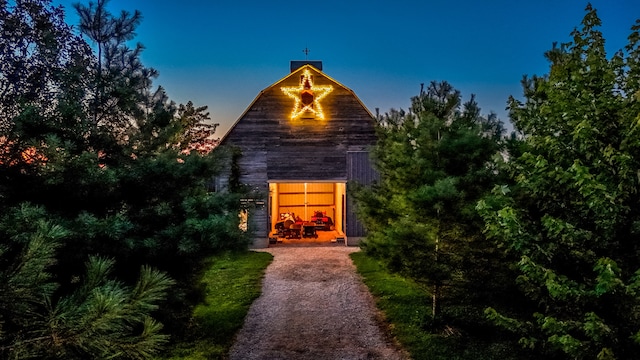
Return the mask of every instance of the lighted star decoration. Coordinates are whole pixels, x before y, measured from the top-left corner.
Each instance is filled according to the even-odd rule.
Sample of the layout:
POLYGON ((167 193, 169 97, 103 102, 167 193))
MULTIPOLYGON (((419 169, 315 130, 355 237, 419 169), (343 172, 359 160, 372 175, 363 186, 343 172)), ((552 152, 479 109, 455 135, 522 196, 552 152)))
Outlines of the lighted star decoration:
POLYGON ((320 102, 324 98, 334 89, 331 85, 319 86, 313 84, 313 77, 308 69, 303 72, 299 86, 281 87, 281 89, 284 93, 295 101, 294 107, 291 115, 291 119, 295 119, 306 113, 310 113, 319 119, 324 119, 324 116, 320 102))

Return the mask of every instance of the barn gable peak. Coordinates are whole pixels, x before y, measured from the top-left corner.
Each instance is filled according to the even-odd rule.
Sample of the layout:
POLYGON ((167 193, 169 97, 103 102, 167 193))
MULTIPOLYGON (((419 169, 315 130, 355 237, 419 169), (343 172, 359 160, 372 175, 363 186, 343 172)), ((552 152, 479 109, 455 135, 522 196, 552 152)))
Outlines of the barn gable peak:
POLYGON ((290 72, 292 73, 299 69, 300 68, 306 65, 310 65, 317 69, 321 71, 323 70, 322 61, 318 60, 293 60, 291 61, 290 62, 290 72))
MULTIPOLYGON (((302 116, 306 113, 298 114, 301 109, 306 109, 303 105, 296 109, 296 104, 306 105, 313 103, 314 117, 323 122, 321 127, 316 127, 316 129, 324 128, 327 120, 334 120, 341 117, 335 111, 342 108, 347 113, 365 111, 352 119, 350 115, 340 121, 346 120, 359 122, 364 118, 363 125, 370 118, 372 122, 374 117, 353 91, 329 76, 316 66, 321 66, 322 61, 304 60, 298 62, 297 68, 282 78, 261 91, 238 118, 219 142, 223 145, 230 142, 235 142, 231 138, 235 137, 234 132, 239 134, 246 130, 236 130, 239 124, 245 123, 256 131, 255 126, 264 123, 268 127, 274 119, 279 124, 290 126, 295 122, 297 126, 305 124, 311 126, 319 122, 302 122, 302 116), (306 90, 304 80, 310 76, 311 78, 309 85, 317 84, 319 92, 313 92, 313 99, 307 99, 306 103, 302 93, 306 90), (317 114, 319 110, 330 118, 323 119, 317 114), (299 101, 292 100, 290 94, 298 95, 299 101), (344 108, 346 99, 353 107, 344 108), (316 98, 320 103, 320 110, 315 105, 316 98), (300 115, 294 119, 290 118, 295 114, 300 115), (261 120, 254 118, 258 114, 261 120), (338 103, 341 107, 334 107, 338 103), (264 118, 270 121, 263 122, 264 118), (297 89, 300 93, 293 92, 297 89), (332 111, 330 106, 334 106, 332 111)), ((254 136, 248 137, 243 134, 238 136, 250 139, 258 139, 254 136)), ((265 139, 273 139, 273 133, 269 133, 269 136, 264 136, 265 139)), ((345 134, 349 133, 358 134, 360 130, 352 131, 346 131, 345 134)), ((341 125, 336 128, 340 131, 347 129, 341 125)), ((293 70, 295 61, 291 61, 293 70)))

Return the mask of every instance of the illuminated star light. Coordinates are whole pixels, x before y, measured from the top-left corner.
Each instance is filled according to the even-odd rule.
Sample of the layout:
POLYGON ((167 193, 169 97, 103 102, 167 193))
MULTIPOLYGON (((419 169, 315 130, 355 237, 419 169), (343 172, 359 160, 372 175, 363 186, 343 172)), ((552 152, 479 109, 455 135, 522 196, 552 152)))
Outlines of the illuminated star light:
POLYGON ((281 90, 295 101, 294 108, 291 115, 291 119, 295 119, 305 112, 310 112, 320 119, 324 119, 324 115, 320 104, 320 100, 327 96, 333 89, 332 85, 320 86, 313 85, 311 74, 309 70, 305 70, 303 73, 303 77, 299 86, 281 87, 281 90), (301 95, 305 90, 304 85, 307 81, 310 85, 310 89, 306 89, 312 91, 314 95, 314 99, 312 103, 306 105, 302 103, 301 95))

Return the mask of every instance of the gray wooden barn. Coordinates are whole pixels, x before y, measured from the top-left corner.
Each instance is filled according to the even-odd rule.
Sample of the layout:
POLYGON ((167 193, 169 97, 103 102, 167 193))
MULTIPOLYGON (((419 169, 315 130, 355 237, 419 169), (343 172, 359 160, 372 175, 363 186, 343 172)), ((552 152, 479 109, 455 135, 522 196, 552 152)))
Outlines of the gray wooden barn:
MULTIPOLYGON (((356 218, 352 204, 347 195, 348 182, 353 180, 367 185, 378 176, 370 165, 369 150, 375 143, 374 119, 371 113, 352 91, 324 73, 321 61, 292 61, 290 74, 260 92, 223 138, 220 146, 237 148, 242 152, 238 161, 240 183, 248 185, 266 195, 264 204, 251 209, 248 214, 249 225, 255 230, 254 248, 267 247, 276 236, 275 227, 285 213, 294 213, 306 222, 319 212, 331 219, 334 241, 356 246, 364 235, 364 229, 356 218)), ((223 189, 228 186, 228 175, 218 178, 216 187, 223 189)))

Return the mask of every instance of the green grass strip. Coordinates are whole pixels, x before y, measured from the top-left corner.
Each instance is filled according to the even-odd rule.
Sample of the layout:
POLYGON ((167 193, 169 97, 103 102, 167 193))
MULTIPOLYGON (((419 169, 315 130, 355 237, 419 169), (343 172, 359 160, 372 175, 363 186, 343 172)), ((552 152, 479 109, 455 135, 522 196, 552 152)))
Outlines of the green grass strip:
POLYGON ((488 342, 475 338, 464 333, 458 336, 448 336, 441 334, 435 334, 430 331, 431 309, 431 295, 425 287, 399 275, 391 273, 378 261, 368 256, 363 252, 350 254, 358 272, 362 276, 365 283, 376 300, 377 307, 385 314, 391 333, 410 354, 413 360, 440 360, 523 359, 520 348, 514 348, 512 343, 506 343, 498 339, 488 342))
POLYGON ((273 256, 268 252, 230 252, 218 255, 210 259, 210 266, 203 275, 202 282, 206 288, 204 302, 195 307, 192 317, 194 332, 197 336, 191 341, 178 344, 170 351, 171 355, 168 359, 187 359, 191 360, 210 359, 223 359, 227 356, 235 335, 242 326, 250 306, 261 293, 261 284, 265 269, 271 263, 273 256))
POLYGON ((377 307, 385 314, 386 319, 389 323, 392 334, 411 355, 412 359, 432 358, 426 355, 431 351, 430 340, 430 334, 424 332, 421 328, 424 321, 428 320, 431 311, 429 294, 421 286, 410 280, 389 272, 376 260, 368 256, 363 252, 351 253, 352 259, 365 283, 376 300, 377 307))

